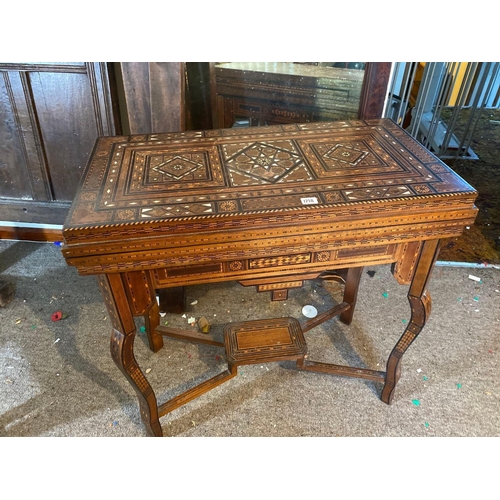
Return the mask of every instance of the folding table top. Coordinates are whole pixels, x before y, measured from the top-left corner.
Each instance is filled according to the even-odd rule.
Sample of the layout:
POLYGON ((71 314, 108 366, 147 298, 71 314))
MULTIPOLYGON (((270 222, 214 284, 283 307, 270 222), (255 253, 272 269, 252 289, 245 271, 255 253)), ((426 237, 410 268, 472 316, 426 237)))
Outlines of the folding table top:
POLYGON ((158 223, 172 227, 185 220, 201 222, 246 220, 258 214, 302 214, 338 207, 343 212, 349 207, 364 206, 368 212, 376 207, 411 206, 417 201, 441 205, 472 206, 477 193, 471 186, 389 119, 365 121, 330 122, 131 136, 98 138, 64 228, 66 240, 71 241, 72 236, 120 225, 132 225, 135 231, 158 223))

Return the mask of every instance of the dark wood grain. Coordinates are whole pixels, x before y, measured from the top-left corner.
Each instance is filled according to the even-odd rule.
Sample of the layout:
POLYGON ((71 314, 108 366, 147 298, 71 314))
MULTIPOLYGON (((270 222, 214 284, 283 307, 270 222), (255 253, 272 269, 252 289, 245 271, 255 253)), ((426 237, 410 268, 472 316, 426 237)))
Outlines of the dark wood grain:
POLYGON ((0 157, 0 206, 2 213, 0 220, 11 222, 62 224, 75 194, 82 173, 97 136, 114 135, 117 116, 111 89, 113 78, 107 63, 0 63, 0 138, 4 154, 0 157))
POLYGON ((185 82, 184 63, 176 62, 120 62, 125 100, 125 111, 131 134, 155 133, 185 130, 185 116, 184 112, 185 96, 185 82))
POLYGON ((63 242, 62 229, 54 229, 33 227, 9 226, 0 226, 0 239, 36 241, 45 242, 63 242))
POLYGON ((46 176, 51 188, 53 199, 59 201, 72 200, 78 183, 98 133, 95 117, 86 111, 93 108, 93 102, 87 75, 81 74, 43 73, 29 73, 29 82, 36 116, 40 129, 43 152, 46 159, 47 169, 46 176), (58 116, 58 120, 54 120, 54 116, 58 116))
MULTIPOLYGON (((12 76, 3 71, 0 75, 0 144, 2 144, 2 153, 0 157, 0 198, 15 198, 34 199, 30 182, 26 182, 30 176, 28 164, 30 160, 23 136, 18 132, 21 126, 19 113, 13 96, 17 88, 12 89, 12 76)), ((18 87, 18 77, 13 86, 18 87)), ((28 121, 28 132, 32 126, 28 121)), ((42 195, 46 198, 45 192, 42 190, 42 195)))
POLYGON ((15 128, 11 129, 11 140, 7 140, 7 147, 15 150, 15 157, 11 157, 11 162, 6 167, 7 172, 17 171, 18 166, 24 170, 25 177, 10 186, 13 190, 11 199, 33 200, 35 202, 45 202, 54 200, 47 161, 43 151, 43 146, 41 132, 38 122, 29 82, 29 74, 22 72, 3 73, 4 80, 9 88, 9 98, 11 110, 14 112, 13 121, 15 128), (29 189, 29 194, 25 193, 29 189))
POLYGON ((186 128, 190 130, 200 130, 215 128, 214 112, 217 108, 212 103, 212 93, 215 89, 213 80, 214 76, 213 72, 211 68, 212 63, 206 62, 186 62, 187 84, 187 88, 189 92, 189 98, 187 100, 188 106, 189 120, 186 124, 186 128))
POLYGON ((361 96, 359 108, 359 117, 365 119, 370 119, 381 118, 383 115, 383 111, 392 63, 386 62, 371 62, 366 64, 363 88, 363 92, 361 96))

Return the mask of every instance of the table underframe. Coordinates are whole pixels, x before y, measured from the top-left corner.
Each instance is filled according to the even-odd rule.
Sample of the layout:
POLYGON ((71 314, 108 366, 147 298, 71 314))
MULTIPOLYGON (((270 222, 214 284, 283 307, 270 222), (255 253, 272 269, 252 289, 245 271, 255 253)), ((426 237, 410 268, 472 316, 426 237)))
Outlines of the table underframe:
MULTIPOLYGON (((228 364, 227 370, 159 405, 155 394, 134 356, 134 339, 137 331, 134 317, 143 316, 150 350, 157 353, 163 346, 163 335, 191 342, 209 344, 222 348, 226 347, 224 343, 216 341, 211 335, 160 326, 160 313, 154 285, 149 270, 144 270, 103 274, 99 275, 99 283, 112 322, 111 353, 113 360, 134 389, 139 401, 141 417, 148 435, 163 436, 159 418, 163 416, 232 378, 237 375, 237 366, 228 364)), ((401 363, 403 355, 422 330, 431 312, 431 298, 427 288, 433 267, 439 252, 440 241, 436 239, 419 242, 407 295, 411 310, 411 318, 388 358, 385 372, 319 362, 307 358, 296 360, 298 369, 366 379, 382 382, 383 386, 380 399, 389 405, 393 400, 396 386, 401 375, 401 363)), ((302 331, 308 331, 323 322, 336 316, 345 324, 350 324, 354 313, 362 267, 356 266, 345 270, 344 274, 337 269, 337 273, 345 283, 343 301, 332 309, 302 324, 302 331)), ((277 284, 280 278, 275 275, 277 284)))

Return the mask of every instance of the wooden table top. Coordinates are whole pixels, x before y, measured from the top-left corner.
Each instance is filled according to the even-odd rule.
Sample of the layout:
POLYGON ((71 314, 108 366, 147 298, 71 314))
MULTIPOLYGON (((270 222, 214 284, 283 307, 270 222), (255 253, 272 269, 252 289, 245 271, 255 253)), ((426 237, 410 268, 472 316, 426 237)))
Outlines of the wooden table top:
POLYGON ((384 228, 384 234, 398 242, 410 239, 408 228, 418 225, 425 237, 455 236, 474 220, 476 191, 448 167, 388 118, 370 121, 326 122, 118 137, 99 138, 82 178, 77 194, 63 229, 66 257, 83 255, 85 246, 99 242, 99 253, 111 253, 119 251, 109 242, 116 239, 127 241, 161 237, 165 246, 171 245, 166 240, 180 234, 222 231, 243 231, 250 238, 253 230, 290 227, 311 231, 310 225, 335 222, 339 230, 371 227, 373 231, 365 238, 373 238, 384 228))

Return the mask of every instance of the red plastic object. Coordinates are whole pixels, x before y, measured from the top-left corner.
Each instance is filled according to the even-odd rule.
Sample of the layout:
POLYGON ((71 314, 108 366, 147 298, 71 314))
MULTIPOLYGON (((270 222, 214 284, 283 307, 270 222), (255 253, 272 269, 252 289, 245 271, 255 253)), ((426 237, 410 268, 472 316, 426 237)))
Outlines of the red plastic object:
POLYGON ((63 315, 61 311, 56 311, 58 312, 53 313, 51 317, 51 320, 54 322, 58 321, 62 319, 63 319, 63 315))

